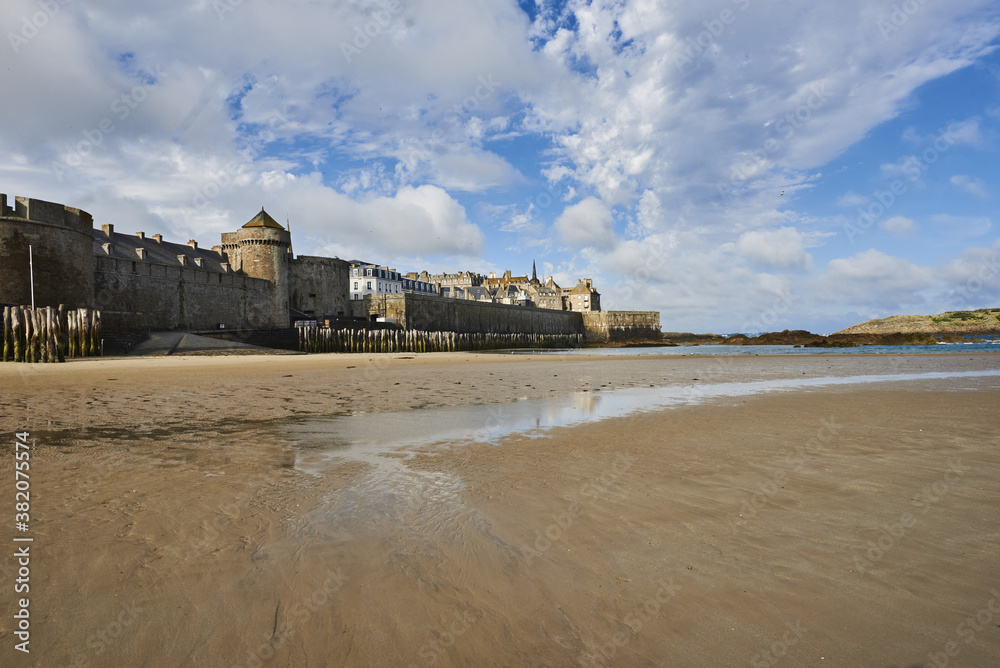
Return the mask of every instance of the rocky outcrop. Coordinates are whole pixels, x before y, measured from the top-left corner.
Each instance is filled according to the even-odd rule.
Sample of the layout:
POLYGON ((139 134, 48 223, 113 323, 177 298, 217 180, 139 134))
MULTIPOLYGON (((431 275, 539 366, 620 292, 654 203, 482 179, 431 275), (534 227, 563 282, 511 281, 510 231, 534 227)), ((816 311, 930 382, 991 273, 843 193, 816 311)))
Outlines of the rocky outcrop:
POLYGON ((724 339, 720 344, 727 345, 789 345, 807 347, 852 347, 860 345, 932 345, 939 342, 933 335, 926 333, 906 333, 896 332, 885 334, 845 334, 839 333, 827 336, 819 335, 802 330, 784 330, 780 332, 765 333, 752 338, 740 334, 724 339))
POLYGON ((942 337, 948 335, 1000 335, 1000 308, 947 312, 935 315, 900 315, 863 322, 840 331, 834 334, 886 334, 899 332, 904 333, 925 333, 942 337))

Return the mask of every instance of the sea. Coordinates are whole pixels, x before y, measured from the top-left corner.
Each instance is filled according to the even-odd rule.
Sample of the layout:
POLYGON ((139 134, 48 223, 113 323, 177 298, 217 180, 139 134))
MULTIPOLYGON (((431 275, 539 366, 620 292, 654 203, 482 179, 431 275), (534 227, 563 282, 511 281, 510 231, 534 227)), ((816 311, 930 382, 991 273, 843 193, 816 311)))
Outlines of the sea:
POLYGON ((549 349, 524 349, 503 351, 507 354, 548 354, 594 356, 647 356, 672 355, 681 356, 758 355, 867 355, 1000 353, 1000 338, 985 342, 940 343, 935 345, 861 345, 849 348, 822 348, 787 345, 729 345, 709 344, 697 345, 603 348, 549 349))

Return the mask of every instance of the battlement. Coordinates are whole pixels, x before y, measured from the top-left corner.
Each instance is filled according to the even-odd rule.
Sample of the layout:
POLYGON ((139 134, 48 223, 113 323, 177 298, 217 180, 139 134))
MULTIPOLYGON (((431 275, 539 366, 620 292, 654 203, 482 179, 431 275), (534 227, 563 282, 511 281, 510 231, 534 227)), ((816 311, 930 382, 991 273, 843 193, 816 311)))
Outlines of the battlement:
POLYGON ((0 195, 0 217, 10 219, 19 219, 29 222, 60 226, 76 231, 89 233, 93 226, 93 218, 88 212, 61 204, 26 197, 14 196, 14 207, 8 206, 8 195, 0 195))

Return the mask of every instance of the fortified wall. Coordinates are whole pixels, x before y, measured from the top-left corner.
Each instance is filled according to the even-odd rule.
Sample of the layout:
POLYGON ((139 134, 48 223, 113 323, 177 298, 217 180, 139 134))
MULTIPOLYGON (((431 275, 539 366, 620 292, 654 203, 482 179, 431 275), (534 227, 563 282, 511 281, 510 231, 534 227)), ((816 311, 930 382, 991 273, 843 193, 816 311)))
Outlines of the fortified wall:
POLYGON ((292 308, 311 316, 321 316, 325 315, 350 316, 349 284, 350 264, 341 259, 310 256, 300 256, 290 261, 289 269, 289 289, 292 308))
POLYGON ((164 241, 161 235, 125 235, 115 233, 113 225, 104 225, 93 233, 95 304, 102 312, 106 329, 113 331, 186 330, 227 328, 234 329, 287 326, 287 306, 280 310, 283 301, 275 297, 275 287, 270 281, 235 272, 228 259, 219 248, 203 249, 193 240, 186 245, 164 241))
POLYGON ((607 342, 635 340, 650 340, 659 341, 661 337, 659 312, 653 311, 600 311, 582 313, 587 338, 588 342, 607 342))
POLYGON ((16 196, 13 206, 0 194, 0 305, 31 304, 28 246, 32 246, 36 307, 98 308, 102 313, 104 330, 111 332, 226 329, 267 330, 288 328, 290 308, 310 316, 354 316, 369 321, 382 317, 393 319, 402 329, 464 334, 529 335, 585 335, 589 341, 660 339, 658 312, 615 311, 565 311, 405 293, 367 295, 363 300, 350 300, 349 262, 334 258, 292 256, 290 232, 263 210, 236 232, 222 234, 222 244, 205 250, 193 240, 184 245, 164 241, 161 235, 118 235, 110 223, 94 230, 92 217, 85 211, 45 201, 16 196))
POLYGON ((562 335, 583 333, 583 320, 579 312, 561 311, 403 293, 368 295, 362 300, 353 300, 351 304, 356 317, 371 319, 378 317, 392 318, 405 329, 465 333, 541 334, 562 335))
POLYGON ((31 272, 29 266, 29 245, 33 256, 35 302, 38 307, 65 305, 70 308, 88 308, 94 306, 94 259, 92 251, 93 219, 87 212, 59 204, 23 197, 15 197, 14 206, 9 206, 7 196, 0 194, 0 304, 31 305, 31 272))

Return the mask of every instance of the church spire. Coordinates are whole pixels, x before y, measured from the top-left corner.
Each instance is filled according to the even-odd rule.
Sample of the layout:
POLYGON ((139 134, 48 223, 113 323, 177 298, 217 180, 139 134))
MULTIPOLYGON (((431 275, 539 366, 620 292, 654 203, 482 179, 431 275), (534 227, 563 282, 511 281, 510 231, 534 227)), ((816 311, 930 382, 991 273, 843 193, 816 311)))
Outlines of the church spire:
POLYGON ((532 274, 531 282, 536 283, 538 282, 536 269, 535 262, 533 259, 532 274))

